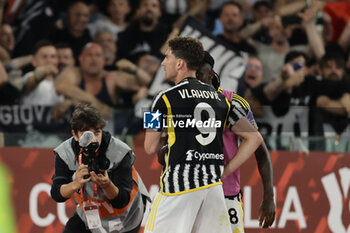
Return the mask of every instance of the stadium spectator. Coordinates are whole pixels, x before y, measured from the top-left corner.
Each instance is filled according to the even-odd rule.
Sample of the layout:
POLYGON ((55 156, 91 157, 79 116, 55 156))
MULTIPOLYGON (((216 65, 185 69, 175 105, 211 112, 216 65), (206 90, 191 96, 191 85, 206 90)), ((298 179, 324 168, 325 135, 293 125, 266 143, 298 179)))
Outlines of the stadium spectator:
POLYGON ((253 111, 262 110, 262 105, 270 105, 275 116, 280 117, 285 117, 293 106, 302 106, 308 108, 308 129, 301 129, 310 135, 325 136, 325 133, 332 132, 339 135, 346 131, 349 121, 347 117, 350 104, 348 97, 350 92, 349 87, 349 79, 344 76, 344 60, 339 54, 329 53, 324 56, 319 63, 320 69, 320 77, 315 77, 305 65, 307 62, 306 55, 300 52, 291 51, 287 54, 285 64, 282 69, 280 77, 271 82, 262 84, 248 91, 246 96, 252 107, 253 111))
MULTIPOLYGON (((72 67, 75 65, 75 61, 72 49, 71 50, 70 46, 64 43, 59 43, 55 45, 57 51, 58 59, 58 65, 59 73, 61 73, 64 69, 68 67, 72 67)), ((56 104, 53 108, 51 112, 51 117, 55 120, 57 121, 63 117, 66 112, 72 105, 76 105, 78 103, 76 102, 75 102, 70 99, 64 99, 64 100, 56 104)))
POLYGON ((254 114, 260 117, 264 117, 263 105, 271 105, 275 111, 276 115, 283 116, 288 110, 290 105, 294 104, 290 102, 292 98, 299 98, 298 105, 309 106, 310 94, 311 90, 307 90, 315 82, 308 82, 315 79, 309 79, 304 83, 305 74, 306 70, 305 66, 307 57, 303 52, 291 51, 286 55, 284 63, 285 63, 281 70, 280 75, 273 81, 261 83, 249 89, 245 92, 245 96, 252 108, 254 114))
MULTIPOLYGON (((5 23, 0 25, 0 61, 2 61, 5 66, 7 72, 12 76, 14 76, 9 73, 15 71, 17 76, 23 73, 19 70, 31 63, 33 56, 31 55, 27 55, 14 58, 12 58, 13 51, 15 47, 15 39, 13 31, 11 25, 5 23)), ((11 77, 9 77, 9 81, 11 82, 11 77)))
POLYGON ((249 55, 245 72, 244 77, 239 80, 238 92, 237 92, 239 96, 244 96, 247 89, 248 88, 254 88, 261 84, 263 79, 263 66, 261 61, 257 56, 253 55, 249 55))
MULTIPOLYGON (((237 93, 241 96, 246 96, 246 95, 250 90, 250 89, 254 88, 258 86, 262 83, 263 79, 263 66, 261 61, 257 56, 253 55, 249 55, 246 68, 244 75, 238 82, 238 86, 237 93)), ((251 98, 247 101, 254 107, 252 107, 254 114, 256 117, 260 117, 264 114, 262 109, 260 108, 259 102, 255 103, 252 102, 258 101, 252 98, 251 98), (255 107, 255 106, 259 106, 259 107, 255 107)))
POLYGON ((90 32, 92 38, 94 38, 98 32, 102 30, 106 30, 110 31, 113 35, 116 42, 118 33, 124 30, 128 25, 127 17, 131 11, 131 7, 129 1, 130 0, 109 0, 107 1, 101 1, 101 12, 106 16, 100 19, 99 19, 92 23, 87 26, 90 32))
POLYGON ((257 1, 253 4, 252 9, 253 20, 254 22, 259 21, 267 17, 271 17, 273 13, 273 11, 271 3, 269 1, 259 0, 261 1, 257 1))
POLYGON ((1 25, 0 26, 0 61, 4 62, 5 63, 9 62, 11 59, 12 52, 14 49, 15 44, 15 40, 12 28, 9 24, 3 24, 1 25))
POLYGON ((155 56, 154 56, 149 53, 145 52, 140 52, 142 53, 137 54, 133 59, 138 66, 147 72, 152 78, 155 75, 159 67, 161 62, 160 59, 155 56))
MULTIPOLYGON (((308 46, 302 45, 289 46, 288 40, 290 35, 288 27, 282 24, 282 21, 280 17, 275 17, 272 23, 269 24, 269 34, 272 39, 272 43, 269 45, 267 45, 257 41, 254 41, 259 57, 263 64, 264 70, 263 81, 268 82, 274 79, 278 76, 283 65, 284 58, 289 51, 296 50, 303 52, 309 52, 309 57, 313 56, 317 59, 321 58, 325 52, 323 42, 319 33, 317 32, 314 20, 313 20, 319 10, 319 5, 315 3, 298 15, 301 17, 301 23, 306 33, 309 44, 308 46)), ((288 21, 287 25, 290 23, 288 21)))
POLYGON ((277 77, 283 65, 283 61, 286 54, 289 50, 287 34, 280 18, 275 18, 268 26, 269 35, 272 39, 271 45, 266 45, 255 40, 255 44, 258 54, 258 56, 261 60, 263 64, 264 70, 263 78, 264 82, 270 81, 277 77))
MULTIPOLYGON (((320 82, 319 90, 318 90, 316 102, 316 106, 321 109, 320 115, 315 114, 315 117, 321 117, 321 122, 328 123, 331 127, 333 132, 335 131, 337 135, 341 135, 346 129, 350 122, 349 120, 350 112, 350 82, 349 78, 345 77, 344 66, 344 62, 343 58, 339 55, 332 53, 327 53, 320 61, 320 67, 322 79, 320 82)), ((324 128, 323 126, 323 130, 327 131, 331 128, 324 128)))
POLYGON ((134 66, 135 75, 120 71, 110 72, 104 70, 104 61, 102 48, 99 44, 93 43, 88 43, 84 48, 80 56, 79 55, 80 68, 76 67, 70 67, 63 71, 60 75, 55 85, 57 92, 72 100, 80 102, 87 102, 99 110, 104 117, 109 119, 112 117, 113 109, 119 103, 119 95, 121 90, 136 91, 143 85, 148 85, 151 79, 149 76, 141 76, 145 74, 134 66))
POLYGON ((137 53, 142 52, 149 52, 153 55, 159 57, 163 56, 160 53, 160 49, 167 39, 170 30, 167 25, 159 20, 161 16, 161 11, 160 0, 141 0, 138 10, 138 19, 134 22, 129 25, 125 30, 118 35, 118 40, 117 44, 118 52, 118 59, 124 58, 131 59, 131 57, 137 53))
POLYGON ((97 32, 94 38, 94 41, 100 45, 103 49, 103 53, 105 61, 105 69, 108 70, 116 70, 116 66, 115 65, 117 52, 116 39, 115 41, 116 36, 111 32, 106 29, 97 32))
POLYGON ((76 61, 81 51, 85 44, 92 41, 89 31, 87 28, 87 24, 89 19, 89 9, 87 5, 82 1, 75 1, 70 4, 68 11, 68 24, 67 28, 61 29, 56 28, 53 32, 50 33, 49 38, 53 43, 66 43, 71 47, 73 51, 74 57, 76 61))
POLYGON ((118 105, 120 107, 125 107, 129 108, 132 106, 141 99, 145 97, 147 94, 147 87, 151 81, 153 77, 149 75, 145 70, 141 68, 137 65, 126 59, 120 59, 116 64, 117 67, 119 71, 127 73, 136 75, 143 78, 143 82, 135 92, 132 90, 126 89, 128 90, 121 90, 120 96, 121 98, 118 105), (132 91, 134 92, 129 92, 132 91))
POLYGON ((55 78, 59 71, 58 68, 58 60, 56 48, 54 47, 52 43, 46 40, 38 41, 34 48, 32 64, 35 70, 29 72, 24 75, 25 85, 24 90, 25 94, 22 98, 21 103, 29 105, 46 105, 53 106, 63 100, 63 97, 58 95, 55 90, 54 86, 55 78))
MULTIPOLYGON (((135 135, 143 130, 143 121, 142 117, 138 113, 142 111, 146 108, 143 104, 144 102, 151 101, 150 99, 149 90, 148 86, 142 86, 137 92, 137 93, 132 96, 132 100, 134 108, 132 109, 131 114, 129 113, 128 118, 125 124, 120 131, 124 134, 135 135)), ((142 69, 148 73, 150 77, 154 78, 155 75, 160 65, 161 61, 156 57, 146 52, 142 52, 133 56, 133 60, 136 65, 141 69, 142 69)))
POLYGON ((75 61, 72 49, 71 48, 68 44, 60 43, 59 43, 55 45, 57 51, 58 59, 58 64, 59 72, 63 71, 67 66, 73 66, 75 65, 75 61))
POLYGON ((217 36, 219 38, 235 49, 237 51, 243 51, 252 54, 256 54, 255 48, 251 45, 244 39, 240 38, 240 31, 244 23, 244 19, 242 13, 242 9, 241 5, 233 1, 228 2, 223 4, 221 9, 220 20, 221 24, 222 22, 223 30, 222 34, 217 36))
POLYGON ((273 14, 272 7, 270 3, 266 1, 258 1, 256 2, 255 2, 252 9, 253 15, 253 21, 251 24, 247 24, 240 32, 240 37, 244 39, 252 38, 254 40, 261 42, 265 44, 270 44, 271 42, 271 37, 269 36, 268 29, 269 24, 273 21, 273 14))

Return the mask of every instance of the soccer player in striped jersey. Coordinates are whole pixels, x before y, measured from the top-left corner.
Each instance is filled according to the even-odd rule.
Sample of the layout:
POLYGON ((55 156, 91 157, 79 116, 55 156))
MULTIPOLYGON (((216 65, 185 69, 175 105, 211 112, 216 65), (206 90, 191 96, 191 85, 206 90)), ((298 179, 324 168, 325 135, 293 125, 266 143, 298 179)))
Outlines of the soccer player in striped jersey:
POLYGON ((146 153, 151 154, 157 153, 163 144, 161 139, 162 131, 166 131, 168 138, 168 152, 164 168, 160 180, 160 191, 154 199, 151 211, 144 232, 164 233, 187 233, 206 232, 227 233, 232 232, 225 202, 221 179, 225 178, 238 168, 250 157, 263 141, 261 135, 245 116, 248 111, 230 102, 225 96, 218 92, 211 86, 199 81, 196 77, 196 73, 204 57, 203 45, 196 39, 185 37, 176 37, 168 42, 168 48, 162 64, 165 71, 165 80, 175 82, 175 86, 160 93, 155 97, 151 109, 152 118, 151 122, 161 121, 161 127, 155 127, 157 130, 147 129, 144 144, 146 153), (223 132, 226 127, 230 128, 234 133, 242 138, 242 142, 239 147, 235 157, 224 166, 223 143, 223 132))
MULTIPOLYGON (((271 160, 269 153, 264 142, 263 142, 255 152, 255 156, 258 166, 259 172, 262 178, 264 190, 264 197, 259 210, 259 224, 264 228, 271 226, 275 218, 275 209, 273 187, 273 172, 271 160)), ((225 196, 225 200, 228 208, 228 212, 233 232, 244 232, 243 221, 243 212, 241 199, 240 182, 240 171, 238 167, 236 171, 223 180, 223 187, 225 196)), ((253 126, 257 127, 256 123, 247 101, 243 98, 233 92, 219 88, 220 84, 220 79, 213 69, 214 65, 214 59, 206 50, 205 53, 204 60, 201 67, 197 72, 197 78, 205 83, 213 85, 215 89, 222 93, 230 100, 236 104, 241 108, 246 109, 248 114, 246 116, 253 126)), ((228 129, 225 129, 223 137, 224 147, 225 164, 235 156, 238 146, 238 137, 228 129)))

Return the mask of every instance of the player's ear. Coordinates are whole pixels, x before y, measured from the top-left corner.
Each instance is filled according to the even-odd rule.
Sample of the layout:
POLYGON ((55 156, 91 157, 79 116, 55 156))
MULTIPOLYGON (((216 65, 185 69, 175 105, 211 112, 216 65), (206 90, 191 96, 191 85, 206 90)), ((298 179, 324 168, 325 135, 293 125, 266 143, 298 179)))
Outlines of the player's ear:
POLYGON ((183 66, 184 62, 184 60, 182 59, 177 59, 177 62, 176 67, 179 69, 183 66))

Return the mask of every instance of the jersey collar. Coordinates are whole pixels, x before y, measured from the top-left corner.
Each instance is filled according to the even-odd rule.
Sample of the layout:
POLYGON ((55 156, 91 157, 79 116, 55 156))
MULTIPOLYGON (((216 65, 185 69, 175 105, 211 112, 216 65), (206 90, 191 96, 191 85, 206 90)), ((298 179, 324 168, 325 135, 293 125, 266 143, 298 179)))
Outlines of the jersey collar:
POLYGON ((183 79, 180 83, 187 81, 199 81, 197 78, 193 77, 187 77, 183 79))

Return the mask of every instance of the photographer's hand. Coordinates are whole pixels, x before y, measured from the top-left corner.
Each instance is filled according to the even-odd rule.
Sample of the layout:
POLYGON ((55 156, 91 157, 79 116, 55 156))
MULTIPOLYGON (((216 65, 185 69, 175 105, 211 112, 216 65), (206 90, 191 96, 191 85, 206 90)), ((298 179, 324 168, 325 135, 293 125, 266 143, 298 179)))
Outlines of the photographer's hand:
POLYGON ((110 179, 106 170, 104 173, 104 175, 102 174, 97 174, 93 171, 91 171, 90 174, 91 180, 95 183, 101 188, 102 188, 107 198, 111 200, 117 197, 119 193, 119 191, 118 187, 116 187, 110 179))
POLYGON ((80 165, 76 172, 76 177, 74 181, 75 182, 75 186, 76 190, 78 190, 83 187, 85 183, 89 182, 91 179, 91 177, 89 177, 86 179, 84 179, 84 176, 89 175, 88 166, 88 165, 83 164, 81 165, 80 165))
POLYGON ((88 166, 83 164, 79 166, 79 167, 76 171, 76 175, 75 180, 67 184, 62 185, 60 189, 61 196, 67 199, 69 198, 76 192, 83 187, 84 184, 90 181, 91 178, 84 179, 84 176, 89 174, 87 167, 88 166))

